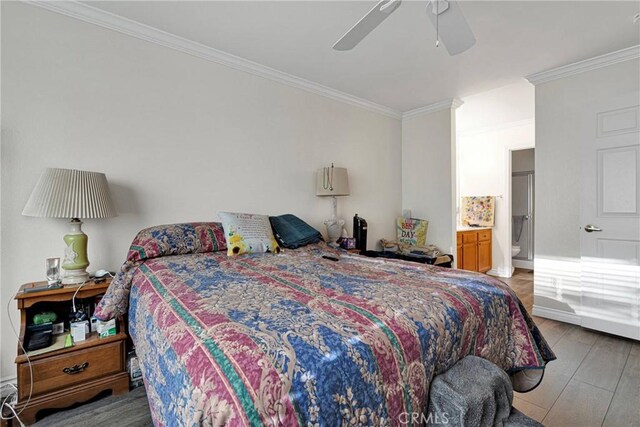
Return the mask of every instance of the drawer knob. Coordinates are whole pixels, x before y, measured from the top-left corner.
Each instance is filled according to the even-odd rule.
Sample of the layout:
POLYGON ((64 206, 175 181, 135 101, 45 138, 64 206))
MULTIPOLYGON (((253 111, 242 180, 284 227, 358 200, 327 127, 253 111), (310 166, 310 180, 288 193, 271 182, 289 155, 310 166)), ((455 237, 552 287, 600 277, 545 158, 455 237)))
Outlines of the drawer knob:
POLYGON ((89 366, 89 362, 83 362, 85 363, 75 365, 72 367, 66 367, 62 370, 65 374, 72 375, 77 374, 82 372, 89 366))

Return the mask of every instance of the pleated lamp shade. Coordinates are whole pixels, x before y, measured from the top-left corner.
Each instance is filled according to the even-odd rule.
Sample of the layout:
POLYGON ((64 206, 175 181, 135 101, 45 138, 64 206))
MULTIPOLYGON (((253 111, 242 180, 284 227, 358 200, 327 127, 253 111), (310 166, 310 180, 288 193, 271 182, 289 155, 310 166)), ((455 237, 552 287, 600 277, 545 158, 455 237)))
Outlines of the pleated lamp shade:
POLYGON ((118 216, 112 201, 106 176, 102 173, 67 169, 48 168, 44 171, 36 185, 22 213, 27 216, 58 218, 76 218, 80 219, 105 218, 118 216))

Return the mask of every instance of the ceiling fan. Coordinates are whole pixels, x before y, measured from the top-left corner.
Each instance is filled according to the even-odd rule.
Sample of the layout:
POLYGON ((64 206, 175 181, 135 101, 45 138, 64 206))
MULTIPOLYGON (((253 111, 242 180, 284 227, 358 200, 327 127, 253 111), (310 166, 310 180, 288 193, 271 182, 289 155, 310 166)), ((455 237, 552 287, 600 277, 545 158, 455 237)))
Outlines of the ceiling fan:
MULTIPOLYGON (((451 0, 431 0, 427 2, 426 12, 436 29, 436 47, 442 41, 450 55, 456 55, 469 49, 475 44, 476 40, 468 24, 457 3, 451 0)), ((377 4, 333 45, 333 49, 341 51, 351 50, 383 21, 401 5, 401 0, 382 0, 377 4)))

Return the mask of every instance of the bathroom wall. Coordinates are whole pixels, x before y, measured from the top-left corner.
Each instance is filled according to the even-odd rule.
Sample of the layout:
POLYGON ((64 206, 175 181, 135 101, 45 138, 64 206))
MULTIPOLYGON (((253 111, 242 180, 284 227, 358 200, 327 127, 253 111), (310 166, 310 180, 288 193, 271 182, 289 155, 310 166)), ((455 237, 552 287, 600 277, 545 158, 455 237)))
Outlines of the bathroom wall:
POLYGON ((518 150, 512 152, 512 172, 526 172, 535 170, 535 149, 531 148, 532 149, 518 150))

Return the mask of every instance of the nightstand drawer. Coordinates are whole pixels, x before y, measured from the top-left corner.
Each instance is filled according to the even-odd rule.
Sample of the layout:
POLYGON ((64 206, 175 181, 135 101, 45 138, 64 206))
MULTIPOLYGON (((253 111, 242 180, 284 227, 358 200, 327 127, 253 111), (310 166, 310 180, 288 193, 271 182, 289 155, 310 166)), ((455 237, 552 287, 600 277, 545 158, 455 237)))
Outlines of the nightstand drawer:
MULTIPOLYGON (((33 377, 33 395, 52 391, 111 374, 124 371, 123 350, 124 340, 94 346, 87 348, 36 361, 32 363, 33 377)), ((20 393, 19 400, 27 399, 29 392, 30 372, 28 363, 21 363, 18 367, 23 384, 19 386, 20 393)))
POLYGON ((479 231, 478 232, 478 240, 481 241, 486 241, 491 239, 491 230, 481 230, 479 231))

